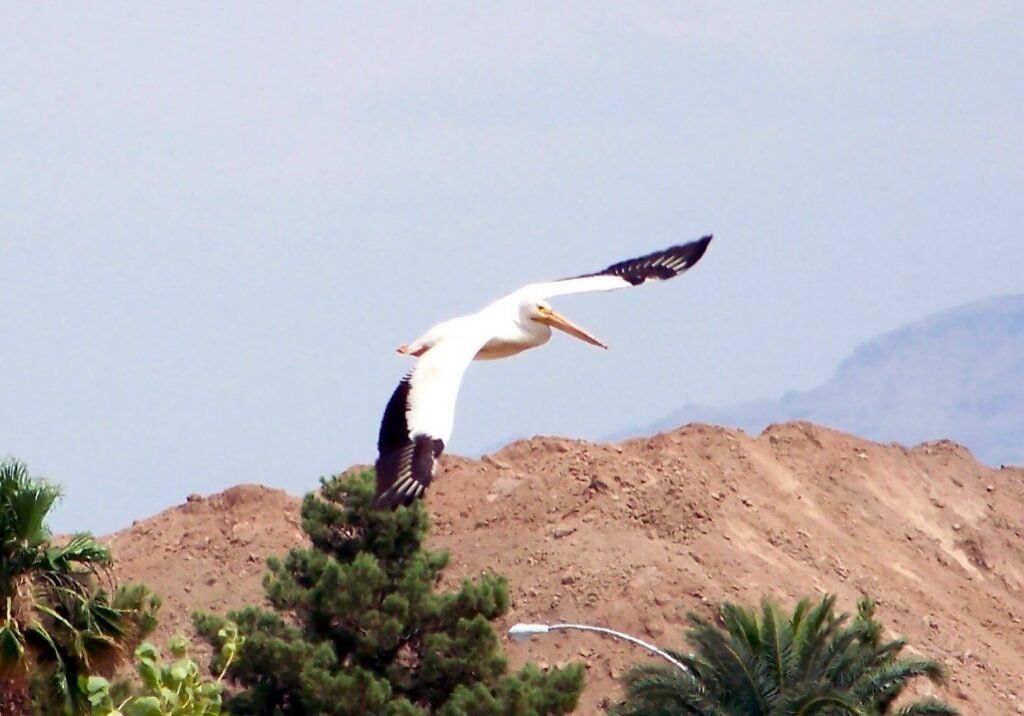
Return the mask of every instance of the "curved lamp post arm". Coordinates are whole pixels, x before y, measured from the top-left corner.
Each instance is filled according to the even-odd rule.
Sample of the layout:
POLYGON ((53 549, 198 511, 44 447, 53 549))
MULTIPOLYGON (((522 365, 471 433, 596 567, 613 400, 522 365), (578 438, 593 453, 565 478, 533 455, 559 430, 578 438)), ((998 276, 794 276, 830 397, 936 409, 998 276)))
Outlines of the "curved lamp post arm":
POLYGON ((509 629, 509 636, 514 640, 519 642, 528 640, 532 635, 548 633, 555 630, 575 630, 599 633, 621 639, 648 650, 666 660, 688 674, 692 673, 687 667, 665 651, 636 637, 607 628, 580 624, 517 624, 509 629))

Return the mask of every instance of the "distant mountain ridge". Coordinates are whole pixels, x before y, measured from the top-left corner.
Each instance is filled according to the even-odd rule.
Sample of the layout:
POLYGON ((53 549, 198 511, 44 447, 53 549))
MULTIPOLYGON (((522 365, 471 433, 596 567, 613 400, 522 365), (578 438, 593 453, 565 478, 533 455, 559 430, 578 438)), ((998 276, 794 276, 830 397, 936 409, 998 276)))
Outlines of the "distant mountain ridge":
POLYGON ((737 427, 756 434, 769 424, 792 420, 805 420, 841 429, 875 440, 912 444, 945 437, 964 444, 986 463, 1024 465, 1024 293, 981 300, 939 312, 858 346, 826 383, 805 392, 788 392, 777 399, 764 399, 722 408, 688 405, 647 426, 631 428, 609 436, 609 440, 664 431, 689 422, 705 422, 737 427))

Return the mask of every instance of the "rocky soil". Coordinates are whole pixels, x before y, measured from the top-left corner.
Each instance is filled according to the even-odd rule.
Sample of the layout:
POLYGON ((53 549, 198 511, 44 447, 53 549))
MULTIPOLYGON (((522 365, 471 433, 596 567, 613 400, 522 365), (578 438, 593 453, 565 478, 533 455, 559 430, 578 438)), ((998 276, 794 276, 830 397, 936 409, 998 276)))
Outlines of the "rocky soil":
MULTIPOLYGON (((945 662, 951 675, 937 693, 969 714, 1024 714, 1024 468, 986 468, 962 447, 944 440, 909 448, 874 443, 806 423, 773 425, 758 436, 697 423, 652 437, 611 445, 542 437, 519 441, 479 461, 449 456, 427 498, 434 521, 432 544, 451 551, 450 584, 488 569, 509 576, 514 606, 500 627, 517 622, 579 622, 621 629, 663 646, 685 647, 681 637, 687 610, 709 615, 722 599, 754 604, 767 592, 789 605, 801 597, 838 593, 842 609, 852 610, 861 594, 879 599, 878 616, 920 652, 945 662)), ((302 539, 296 498, 277 490, 246 484, 209 497, 197 497, 105 538, 114 550, 119 578, 144 581, 165 597, 158 643, 172 632, 190 632, 189 613, 195 609, 221 611, 260 600, 264 556, 283 553, 302 539)), ((579 659, 588 666, 588 683, 578 713, 590 714, 618 693, 615 678, 629 663, 648 655, 625 643, 580 633, 558 633, 507 646, 517 664, 529 659, 548 665, 579 659)))

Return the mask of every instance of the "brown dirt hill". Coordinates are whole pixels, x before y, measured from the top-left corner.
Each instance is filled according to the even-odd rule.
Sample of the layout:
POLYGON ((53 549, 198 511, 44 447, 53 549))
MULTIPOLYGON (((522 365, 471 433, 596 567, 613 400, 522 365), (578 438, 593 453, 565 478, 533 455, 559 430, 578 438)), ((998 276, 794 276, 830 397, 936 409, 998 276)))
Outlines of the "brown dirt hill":
MULTIPOLYGON (((841 607, 850 611, 862 593, 879 599, 879 617, 917 650, 943 661, 950 669, 949 682, 936 693, 970 714, 1024 714, 1024 469, 991 469, 977 462, 966 449, 944 440, 910 448, 878 444, 802 422, 768 427, 759 437, 707 425, 692 425, 650 438, 609 446, 551 437, 519 441, 479 461, 450 456, 428 498, 434 521, 432 544, 451 551, 450 584, 488 569, 509 576, 514 608, 501 627, 520 621, 564 621, 604 625, 630 632, 659 644, 679 647, 686 610, 710 615, 714 604, 724 599, 754 603, 767 591, 789 605, 801 596, 838 592, 841 607)), ((261 599, 262 556, 281 553, 301 539, 297 500, 281 491, 242 485, 210 498, 194 498, 109 537, 121 579, 142 580, 167 597, 159 637, 187 628, 191 609, 223 610, 261 599)), ((623 643, 576 633, 557 633, 508 648, 517 663, 530 659, 552 664, 577 658, 588 663, 588 684, 578 713, 599 713, 599 704, 618 693, 613 676, 647 654, 623 643)))

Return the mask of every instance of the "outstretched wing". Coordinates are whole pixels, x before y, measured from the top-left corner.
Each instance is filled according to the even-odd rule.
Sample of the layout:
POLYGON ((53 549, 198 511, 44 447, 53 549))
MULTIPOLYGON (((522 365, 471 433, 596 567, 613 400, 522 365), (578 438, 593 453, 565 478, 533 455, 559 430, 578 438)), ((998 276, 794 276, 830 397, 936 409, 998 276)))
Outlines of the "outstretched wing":
POLYGON ((614 290, 638 285, 653 280, 667 280, 684 272, 696 264, 704 254, 713 237, 709 235, 698 240, 613 264, 601 271, 525 287, 522 291, 544 298, 585 292, 614 290))
POLYGON ((399 384, 386 406, 379 433, 376 467, 377 492, 374 507, 394 509, 401 505, 408 505, 421 496, 432 480, 435 462, 451 435, 456 401, 463 374, 473 358, 488 339, 482 327, 467 322, 439 340, 419 359, 415 367, 399 384))

